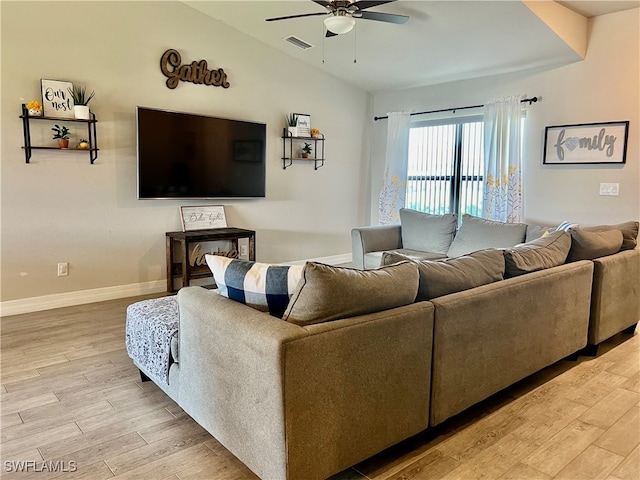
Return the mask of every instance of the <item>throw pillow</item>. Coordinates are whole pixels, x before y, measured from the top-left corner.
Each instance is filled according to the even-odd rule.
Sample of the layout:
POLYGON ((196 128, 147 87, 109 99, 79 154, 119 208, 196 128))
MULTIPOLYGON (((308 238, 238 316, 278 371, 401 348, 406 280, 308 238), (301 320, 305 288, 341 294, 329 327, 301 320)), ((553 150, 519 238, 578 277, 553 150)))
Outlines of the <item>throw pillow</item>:
POLYGON ((523 244, 517 245, 510 249, 504 249, 505 265, 505 277, 512 277, 564 264, 571 248, 571 236, 568 232, 562 231, 556 231, 547 235, 523 244))
POLYGON ((564 231, 568 232, 572 230, 573 229, 578 228, 579 224, 573 223, 566 221, 564 221, 558 225, 556 229, 556 231, 564 231))
POLYGON ((548 227, 536 225, 527 225, 525 240, 525 242, 529 242, 547 235, 557 229, 554 227, 548 227))
POLYGON ((623 242, 620 250, 629 250, 634 249, 637 245, 637 241, 639 230, 639 222, 635 221, 630 221, 615 225, 601 225, 589 227, 584 227, 584 230, 589 231, 621 230, 623 237, 623 242))
POLYGON ((277 317, 281 317, 285 311, 291 296, 294 292, 301 278, 303 266, 272 265, 239 259, 231 259, 226 257, 206 254, 205 258, 208 265, 213 274, 215 282, 221 295, 277 317))
POLYGON ((360 270, 326 265, 314 262, 307 262, 304 267, 302 279, 285 312, 283 319, 302 326, 381 311, 414 303, 418 288, 418 270, 415 264, 407 262, 371 270, 360 270))
POLYGON ((405 249, 437 253, 446 254, 454 238, 457 225, 457 214, 434 215, 404 208, 400 209, 402 244, 405 249))
POLYGON ((508 248, 524 242, 526 233, 527 225, 519 223, 506 223, 488 220, 466 214, 463 217, 462 224, 455 237, 447 253, 448 257, 458 257, 475 251, 493 248, 508 248))
MULTIPOLYGON (((422 301, 465 290, 502 280, 505 268, 505 261, 502 251, 497 249, 488 249, 475 252, 465 256, 441 260, 413 260, 418 266, 420 276, 418 293, 416 301, 422 301)), ((392 264, 408 258, 395 252, 384 252, 383 257, 383 263, 392 264)))
POLYGON ((617 253, 621 248, 623 241, 623 236, 621 230, 589 231, 581 228, 571 229, 571 234, 572 242, 568 261, 589 260, 617 253))

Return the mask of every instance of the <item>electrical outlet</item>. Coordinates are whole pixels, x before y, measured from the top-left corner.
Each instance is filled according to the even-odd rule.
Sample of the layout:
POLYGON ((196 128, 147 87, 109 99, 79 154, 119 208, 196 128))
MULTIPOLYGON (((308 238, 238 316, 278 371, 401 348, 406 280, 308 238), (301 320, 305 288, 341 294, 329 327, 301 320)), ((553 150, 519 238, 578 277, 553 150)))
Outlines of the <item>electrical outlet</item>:
POLYGON ((243 256, 247 256, 248 254, 248 252, 247 245, 241 245, 240 248, 240 255, 243 256))
POLYGON ((64 263, 58 263, 57 268, 57 272, 58 276, 67 276, 68 274, 68 263, 66 262, 62 262, 64 263))
POLYGON ((599 195, 604 196, 618 196, 619 194, 619 183, 600 183, 599 195))

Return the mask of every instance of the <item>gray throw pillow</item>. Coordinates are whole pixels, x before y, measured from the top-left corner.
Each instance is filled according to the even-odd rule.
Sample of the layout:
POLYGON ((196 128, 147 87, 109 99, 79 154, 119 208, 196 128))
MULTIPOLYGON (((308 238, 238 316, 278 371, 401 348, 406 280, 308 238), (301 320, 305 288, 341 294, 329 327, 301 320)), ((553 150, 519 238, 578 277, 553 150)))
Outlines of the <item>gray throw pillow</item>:
POLYGON ((614 225, 601 225, 589 227, 584 227, 584 231, 595 231, 618 230, 622 231, 623 238, 623 242, 620 250, 630 250, 636 248, 640 222, 634 221, 626 222, 614 225))
POLYGON ((548 234, 554 231, 556 231, 556 227, 546 226, 548 227, 536 225, 527 225, 526 232, 525 242, 529 242, 536 239, 541 238, 545 233, 548 234))
POLYGON ((404 208, 400 209, 402 244, 405 249, 437 253, 446 254, 454 238, 457 225, 457 214, 434 215, 404 208))
POLYGON ((377 312, 410 304, 415 301, 418 288, 418 269, 414 263, 406 261, 398 264, 371 270, 361 270, 331 266, 313 262, 306 262, 297 290, 292 297, 282 319, 302 326, 377 312))
POLYGON ((547 235, 523 244, 517 245, 512 248, 504 250, 505 264, 505 277, 513 277, 536 271, 561 265, 565 263, 571 247, 571 236, 568 232, 560 231, 556 231, 547 235))
POLYGON ((614 254, 620 251, 623 241, 623 236, 621 230, 588 231, 582 228, 576 228, 571 230, 572 242, 568 260, 570 262, 581 260, 589 260, 614 254))
MULTIPOLYGON (((502 251, 497 249, 488 249, 475 252, 466 256, 433 261, 429 260, 410 260, 418 264, 420 279, 416 301, 428 300, 452 293, 466 290, 498 281, 503 279, 505 267, 505 261, 502 251)), ((393 264, 408 258, 394 252, 384 252, 383 257, 383 264, 393 264)))
POLYGON ((462 224, 457 233, 447 253, 448 257, 457 257, 480 250, 491 248, 508 248, 524 242, 527 228, 527 224, 515 223, 507 223, 488 220, 466 214, 463 215, 462 224))

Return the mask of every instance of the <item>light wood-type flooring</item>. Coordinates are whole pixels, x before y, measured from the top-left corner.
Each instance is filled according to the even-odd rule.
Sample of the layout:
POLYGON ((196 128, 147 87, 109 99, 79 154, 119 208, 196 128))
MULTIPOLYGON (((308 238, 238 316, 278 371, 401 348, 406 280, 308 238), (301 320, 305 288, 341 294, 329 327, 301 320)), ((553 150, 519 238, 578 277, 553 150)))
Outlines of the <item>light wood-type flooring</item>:
MULTIPOLYGON (((256 479, 254 475, 151 382, 142 383, 124 348, 125 306, 143 298, 138 297, 2 318, 1 325, 1 470, 3 478, 124 479, 182 480, 191 479, 256 479), (47 465, 77 472, 41 472, 45 460, 47 465), (24 473, 14 472, 20 460, 30 471, 24 473)), ((333 480, 440 479, 599 479, 640 480, 640 335, 620 334, 604 343, 596 358, 580 357, 577 362, 564 360, 503 391, 457 417, 385 451, 336 476, 333 480)))

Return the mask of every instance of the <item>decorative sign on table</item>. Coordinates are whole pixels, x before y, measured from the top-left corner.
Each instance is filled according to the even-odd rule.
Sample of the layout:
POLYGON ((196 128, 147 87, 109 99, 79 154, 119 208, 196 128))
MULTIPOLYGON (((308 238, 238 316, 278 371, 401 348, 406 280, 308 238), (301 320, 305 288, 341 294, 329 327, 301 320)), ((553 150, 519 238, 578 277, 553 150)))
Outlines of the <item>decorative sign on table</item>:
POLYGON ((192 267, 203 266, 207 266, 206 255, 210 255, 221 256, 234 259, 235 258, 239 258, 239 254, 237 249, 233 244, 233 242, 225 241, 223 242, 214 242, 217 243, 224 243, 228 244, 231 243, 231 247, 227 250, 222 250, 218 247, 215 252, 211 247, 209 251, 204 250, 200 243, 194 245, 189 254, 189 263, 192 267))
POLYGON ((295 116, 297 116, 297 136, 302 137, 311 137, 311 122, 310 115, 306 114, 294 113, 295 116))
POLYGON ((589 164, 626 163, 627 142, 629 121, 553 126, 545 127, 545 135, 543 164, 589 164))
POLYGON ((75 118, 73 109, 74 105, 73 99, 69 91, 73 86, 72 82, 55 80, 41 79, 41 86, 43 105, 43 115, 48 117, 69 118, 75 118))
POLYGON ((218 205, 214 206, 188 206, 190 207, 181 206, 180 209, 182 228, 184 232, 189 231, 210 229, 219 228, 226 228, 227 224, 224 210, 224 206, 218 205))
POLYGON ((167 78, 166 84, 169 89, 174 89, 178 86, 179 81, 190 82, 196 84, 203 84, 211 86, 220 86, 226 89, 231 85, 227 80, 227 76, 223 68, 209 70, 208 65, 206 60, 194 61, 189 64, 181 65, 182 61, 180 53, 174 49, 170 49, 165 51, 160 60, 160 67, 162 72, 167 78))

